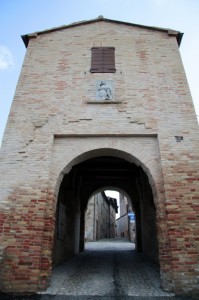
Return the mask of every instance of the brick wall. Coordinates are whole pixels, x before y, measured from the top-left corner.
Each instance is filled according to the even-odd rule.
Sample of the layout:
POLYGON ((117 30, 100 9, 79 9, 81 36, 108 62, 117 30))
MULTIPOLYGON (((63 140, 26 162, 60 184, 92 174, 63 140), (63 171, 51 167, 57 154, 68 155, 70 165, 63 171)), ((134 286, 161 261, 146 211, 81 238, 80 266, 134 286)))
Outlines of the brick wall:
POLYGON ((198 289, 199 263, 198 254, 199 238, 198 226, 199 220, 199 167, 198 126, 175 36, 170 36, 165 32, 118 24, 103 22, 96 22, 91 24, 76 26, 39 35, 31 38, 28 47, 5 132, 1 150, 0 177, 0 199, 2 245, 6 247, 6 251, 2 271, 2 289, 8 291, 35 291, 46 287, 51 273, 51 256, 54 243, 55 216, 57 196, 61 180, 73 165, 88 158, 104 154, 117 155, 142 166, 148 177, 153 193, 156 209, 162 284, 165 290, 172 290, 178 293, 197 293, 198 289), (94 46, 115 46, 116 74, 93 74, 89 73, 91 56, 90 48, 94 46), (95 81, 105 79, 114 81, 114 103, 95 103, 95 81), (183 136, 182 142, 176 142, 175 136, 183 136))

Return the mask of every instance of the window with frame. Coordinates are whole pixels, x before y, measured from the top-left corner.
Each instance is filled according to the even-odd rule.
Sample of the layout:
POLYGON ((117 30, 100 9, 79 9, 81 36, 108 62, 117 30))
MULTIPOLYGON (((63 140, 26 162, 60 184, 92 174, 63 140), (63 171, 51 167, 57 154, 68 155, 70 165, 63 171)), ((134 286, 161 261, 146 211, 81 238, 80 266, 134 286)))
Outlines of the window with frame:
POLYGON ((90 72, 93 73, 114 73, 116 72, 115 65, 115 48, 113 47, 95 47, 91 48, 92 53, 91 58, 91 67, 90 72))

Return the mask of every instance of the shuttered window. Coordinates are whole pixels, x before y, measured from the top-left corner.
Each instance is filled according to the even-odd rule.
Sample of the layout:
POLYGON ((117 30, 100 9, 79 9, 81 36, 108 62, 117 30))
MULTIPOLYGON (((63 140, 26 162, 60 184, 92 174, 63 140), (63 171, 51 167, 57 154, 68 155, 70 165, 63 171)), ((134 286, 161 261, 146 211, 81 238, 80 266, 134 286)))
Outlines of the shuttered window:
POLYGON ((113 73, 116 71, 115 66, 115 48, 111 47, 94 47, 90 50, 92 51, 91 64, 91 73, 113 73))

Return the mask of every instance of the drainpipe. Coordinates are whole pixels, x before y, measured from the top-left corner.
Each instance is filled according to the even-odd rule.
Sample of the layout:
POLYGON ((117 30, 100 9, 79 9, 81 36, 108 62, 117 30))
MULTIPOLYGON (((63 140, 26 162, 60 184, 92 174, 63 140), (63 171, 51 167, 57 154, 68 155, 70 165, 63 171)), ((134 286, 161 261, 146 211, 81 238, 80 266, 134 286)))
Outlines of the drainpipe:
POLYGON ((96 220, 95 211, 95 195, 94 197, 94 208, 93 221, 93 241, 95 241, 95 230, 96 232, 95 227, 95 218, 96 220))
POLYGON ((108 206, 109 208, 109 239, 111 237, 110 234, 110 202, 108 206))

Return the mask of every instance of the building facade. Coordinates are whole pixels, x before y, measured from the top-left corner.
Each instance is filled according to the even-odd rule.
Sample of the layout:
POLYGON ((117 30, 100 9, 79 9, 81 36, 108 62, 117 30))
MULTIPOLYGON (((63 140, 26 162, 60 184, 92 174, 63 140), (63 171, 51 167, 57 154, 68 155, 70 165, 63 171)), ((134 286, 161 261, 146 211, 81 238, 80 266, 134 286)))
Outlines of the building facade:
POLYGON ((115 238, 116 234, 116 222, 117 204, 117 200, 113 198, 109 197, 106 196, 105 192, 101 192, 96 194, 89 200, 86 212, 85 213, 85 241, 94 241, 107 238, 115 238))
POLYGON ((117 236, 120 237, 125 237, 129 239, 129 241, 134 243, 135 241, 136 236, 135 235, 135 215, 130 204, 128 202, 127 197, 120 193, 119 192, 120 212, 119 216, 116 220, 117 230, 117 236))
POLYGON ((33 292, 45 289, 49 283, 53 266, 75 253, 84 250, 85 212, 89 198, 100 190, 113 189, 124 191, 128 195, 136 214, 136 246, 138 250, 159 261, 162 288, 180 294, 198 294, 199 258, 199 142, 198 125, 179 50, 182 35, 179 31, 139 25, 100 18, 22 36, 27 49, 4 135, 0 155, 0 197, 1 273, 0 283, 2 291, 13 292, 33 292), (150 236, 155 236, 152 242, 150 236))

